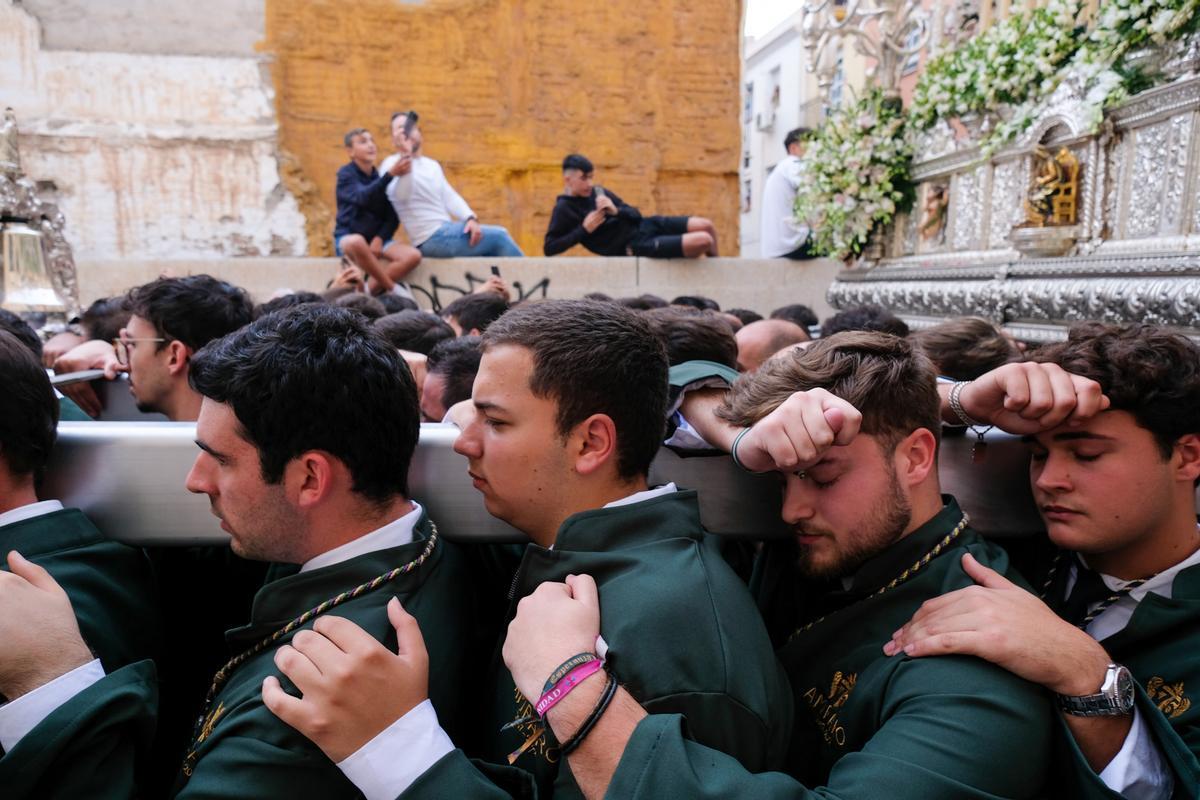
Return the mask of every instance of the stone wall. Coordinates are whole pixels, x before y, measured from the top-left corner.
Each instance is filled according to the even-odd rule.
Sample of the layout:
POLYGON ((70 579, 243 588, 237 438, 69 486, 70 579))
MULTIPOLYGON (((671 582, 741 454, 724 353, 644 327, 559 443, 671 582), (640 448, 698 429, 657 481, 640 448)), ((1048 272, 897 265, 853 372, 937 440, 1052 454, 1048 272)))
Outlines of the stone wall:
MULTIPOLYGON (((725 308, 749 308, 765 315, 785 303, 807 303, 821 318, 833 313, 825 299, 826 291, 841 267, 840 261, 820 260, 797 262, 781 259, 741 259, 663 260, 636 258, 564 258, 425 260, 409 278, 416 297, 423 306, 445 305, 487 278, 491 264, 497 264, 518 297, 577 298, 596 290, 617 297, 651 293, 669 299, 682 294, 698 294, 714 298, 725 308)), ((266 300, 279 289, 322 291, 339 263, 334 258, 245 258, 235 259, 83 261, 78 264, 81 298, 85 305, 98 298, 115 295, 164 273, 175 275, 208 273, 246 288, 257 301, 266 300)))
MULTIPOLYGON (((696 3, 683 0, 608 0, 604 3, 552 0, 432 0, 422 3, 362 0, 352 8, 334 0, 266 0, 266 35, 262 50, 272 55, 281 146, 297 160, 298 176, 310 182, 306 191, 291 185, 309 219, 328 218, 333 207, 335 171, 346 159, 341 137, 350 127, 369 127, 386 153, 390 113, 414 107, 421 115, 427 154, 441 161, 450 180, 484 221, 507 226, 528 255, 539 255, 550 211, 561 186, 560 160, 569 151, 584 152, 597 166, 597 180, 646 213, 705 215, 716 223, 724 253, 737 252, 737 190, 740 2, 696 3)), ((332 243, 312 236, 308 252, 326 255, 332 243)))
POLYGON ((217 0, 203 4, 125 0, 85 3, 80 0, 0 0, 0 99, 17 111, 24 171, 67 216, 66 236, 79 259, 160 258, 304 254, 307 249, 306 222, 293 196, 281 182, 271 81, 252 44, 262 35, 261 1, 217 0), (221 38, 218 26, 238 31, 221 38))

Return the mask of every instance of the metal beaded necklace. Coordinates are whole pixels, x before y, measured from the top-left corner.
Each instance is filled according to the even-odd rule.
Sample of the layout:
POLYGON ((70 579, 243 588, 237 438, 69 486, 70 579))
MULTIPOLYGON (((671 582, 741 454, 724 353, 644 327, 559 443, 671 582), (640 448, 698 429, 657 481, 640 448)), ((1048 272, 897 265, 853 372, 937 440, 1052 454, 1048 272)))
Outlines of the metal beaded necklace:
MULTIPOLYGON (((1130 594, 1130 592, 1156 577, 1160 573, 1156 572, 1148 576, 1130 581, 1101 601, 1076 627, 1084 629, 1097 617, 1121 599, 1130 594)), ((1038 598, 1045 601, 1055 576, 1067 554, 1065 551, 1059 551, 1056 555, 1038 598)))
POLYGON ((434 551, 439 537, 437 526, 430 520, 431 531, 428 543, 420 555, 405 564, 323 602, 300 615, 272 634, 228 661, 216 673, 205 699, 203 709, 196 723, 193 740, 182 767, 184 775, 190 777, 195 763, 197 747, 211 732, 222 710, 221 706, 210 716, 210 709, 215 698, 235 671, 243 664, 314 618, 333 608, 373 590, 421 566, 434 551))
MULTIPOLYGON (((969 516, 964 513, 962 518, 953 530, 949 533, 924 555, 887 584, 854 604, 875 598, 902 584, 922 569, 948 546, 957 539, 969 523, 969 516)), ((798 636, 808 631, 829 617, 836 615, 842 608, 820 617, 795 630, 788 638, 789 643, 798 636)))

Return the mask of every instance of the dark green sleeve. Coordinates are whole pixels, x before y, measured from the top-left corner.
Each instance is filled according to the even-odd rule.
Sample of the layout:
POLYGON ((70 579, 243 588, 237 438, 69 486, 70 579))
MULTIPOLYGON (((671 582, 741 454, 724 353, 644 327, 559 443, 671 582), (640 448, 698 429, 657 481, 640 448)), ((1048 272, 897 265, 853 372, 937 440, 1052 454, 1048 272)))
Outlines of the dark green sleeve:
POLYGON ((157 699, 157 680, 153 663, 145 660, 120 668, 78 694, 48 716, 0 759, 0 793, 9 800, 21 798, 110 798, 118 800, 137 796, 137 778, 149 755, 155 727, 157 699))
MULTIPOLYGON (((1195 800, 1200 797, 1200 766, 1196 754, 1200 732, 1193 727, 1183 730, 1175 729, 1146 693, 1144 688, 1138 683, 1136 701, 1139 714, 1145 721, 1162 756, 1173 773, 1175 784, 1173 798, 1195 800)), ((1060 793, 1085 800, 1104 798, 1116 799, 1123 796, 1106 786, 1084 757, 1065 721, 1059 715, 1057 759, 1059 769, 1056 779, 1060 793)))
POLYGON ((730 385, 737 379, 739 374, 736 370, 724 365, 714 362, 702 360, 686 362, 670 367, 669 374, 669 383, 673 390, 678 389, 683 390, 692 384, 711 379, 719 379, 730 385))
POLYGON ((362 797, 353 785, 330 760, 314 747, 287 747, 276 741, 266 741, 245 730, 244 734, 224 736, 219 744, 199 759, 191 776, 184 782, 177 784, 175 796, 181 800, 199 800, 203 798, 230 800, 252 797, 307 798, 326 800, 362 797))
POLYGON ((625 751, 607 795, 612 798, 707 798, 748 797, 772 799, 821 797, 866 800, 886 795, 893 800, 966 800, 998 797, 1021 798, 1040 796, 1045 787, 1052 737, 1049 701, 1031 686, 996 668, 963 669, 959 657, 945 657, 908 669, 897 669, 879 711, 882 724, 861 751, 847 753, 833 766, 825 786, 810 789, 779 773, 750 774, 729 756, 685 740, 679 716, 649 717, 638 726, 625 751))
POLYGON ((457 749, 444 756, 414 782, 400 797, 404 800, 420 800, 424 798, 470 798, 474 800, 534 800, 538 795, 531 775, 517 768, 494 765, 481 761, 468 759, 462 750, 457 749))
POLYGON ((783 768, 786 756, 787 736, 791 729, 791 715, 786 713, 778 731, 772 731, 767 722, 728 694, 712 692, 693 692, 657 698, 642 705, 649 714, 680 714, 684 716, 691 731, 705 731, 704 743, 736 758, 740 763, 753 771, 783 768))

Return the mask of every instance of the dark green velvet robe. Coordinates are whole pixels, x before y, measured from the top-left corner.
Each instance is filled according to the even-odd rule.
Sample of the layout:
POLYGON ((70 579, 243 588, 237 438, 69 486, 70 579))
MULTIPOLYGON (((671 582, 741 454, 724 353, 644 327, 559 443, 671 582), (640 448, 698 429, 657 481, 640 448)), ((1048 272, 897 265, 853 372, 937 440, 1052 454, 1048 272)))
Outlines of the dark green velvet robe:
MULTIPOLYGON (((752 774, 728 757, 684 739, 677 715, 652 715, 640 723, 623 756, 607 796, 614 798, 910 798, 914 800, 1041 796, 1046 788, 1054 723, 1047 693, 984 660, 965 657, 912 658, 884 656, 881 648, 926 600, 972 584, 959 562, 966 551, 1001 573, 1009 570, 1006 555, 970 529, 907 580, 881 594, 871 596, 928 552, 962 517, 952 499, 935 518, 860 568, 850 588, 809 594, 790 623, 793 631, 825 614, 812 628, 795 634, 779 651, 792 684, 796 717, 786 774, 752 774)), ((767 602, 776 596, 796 599, 784 581, 761 580, 767 602)))

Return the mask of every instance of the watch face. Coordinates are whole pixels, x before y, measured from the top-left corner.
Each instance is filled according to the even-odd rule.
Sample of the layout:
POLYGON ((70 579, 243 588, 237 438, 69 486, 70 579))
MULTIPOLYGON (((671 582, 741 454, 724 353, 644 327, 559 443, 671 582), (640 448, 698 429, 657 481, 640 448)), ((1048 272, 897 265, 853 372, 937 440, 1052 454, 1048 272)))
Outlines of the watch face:
POLYGON ((1133 678, 1129 670, 1123 666, 1119 666, 1117 672, 1117 698, 1123 711, 1129 712, 1134 707, 1136 692, 1133 678))

